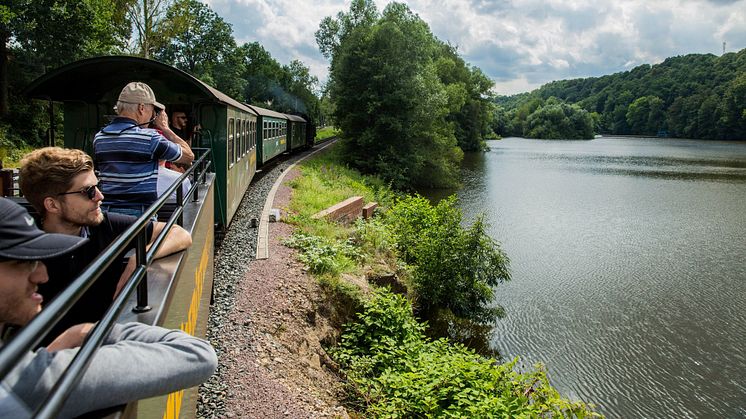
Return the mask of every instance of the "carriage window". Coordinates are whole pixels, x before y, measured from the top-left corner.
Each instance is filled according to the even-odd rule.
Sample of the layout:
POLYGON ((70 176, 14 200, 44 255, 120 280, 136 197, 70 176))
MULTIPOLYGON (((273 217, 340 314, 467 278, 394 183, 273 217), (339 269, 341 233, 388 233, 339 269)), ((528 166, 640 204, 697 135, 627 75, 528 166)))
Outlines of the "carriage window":
POLYGON ((246 129, 246 120, 242 120, 241 127, 242 125, 241 134, 241 146, 240 148, 241 152, 241 156, 245 155, 246 151, 246 138, 247 134, 246 129))
POLYGON ((255 144, 255 138, 256 132, 255 121, 251 121, 250 124, 250 148, 253 148, 255 144))
POLYGON ((228 161, 230 167, 234 162, 235 154, 234 149, 235 127, 235 120, 230 117, 229 122, 228 130, 229 128, 228 137, 227 147, 228 153, 228 161))
POLYGON ((241 140, 242 132, 241 128, 242 126, 242 122, 239 118, 236 121, 236 132, 234 144, 234 159, 236 162, 240 159, 241 155, 240 149, 241 145, 241 140))

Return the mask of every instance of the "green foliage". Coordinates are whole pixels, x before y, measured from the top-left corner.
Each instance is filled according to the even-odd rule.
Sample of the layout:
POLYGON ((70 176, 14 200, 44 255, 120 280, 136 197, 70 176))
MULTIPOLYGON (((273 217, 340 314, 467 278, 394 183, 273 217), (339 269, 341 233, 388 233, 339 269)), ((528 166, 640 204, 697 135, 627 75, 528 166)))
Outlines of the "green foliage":
POLYGON ((339 131, 335 127, 331 126, 327 126, 317 130, 315 141, 317 142, 325 140, 339 135, 339 131))
POLYGON ((232 34, 232 27, 205 4, 196 0, 176 0, 168 9, 166 13, 166 31, 169 36, 169 41, 155 53, 157 58, 191 74, 214 86, 214 65, 225 60, 236 46, 232 34))
POLYGON ((299 232, 295 232, 291 237, 284 241, 284 244, 292 248, 300 249, 299 260, 309 267, 310 272, 317 275, 328 275, 333 277, 337 277, 343 272, 351 270, 356 264, 356 260, 360 258, 361 254, 356 247, 352 245, 350 241, 330 240, 317 236, 310 235, 299 232))
POLYGON ((633 132, 650 135, 655 135, 659 130, 664 129, 665 117, 663 110, 663 101, 656 96, 645 96, 637 99, 629 105, 626 116, 628 125, 633 132))
POLYGON ((415 417, 495 417, 518 418, 555 417, 600 417, 590 405, 561 398, 557 391, 549 384, 545 370, 539 364, 534 371, 520 372, 515 369, 519 359, 500 365, 491 359, 480 356, 460 345, 452 345, 443 339, 431 341, 424 336, 425 326, 415 320, 408 302, 404 297, 379 289, 363 306, 355 321, 347 325, 339 346, 332 353, 347 375, 354 396, 353 405, 366 417, 402 418, 415 417))
POLYGON ((329 87, 334 123, 341 130, 345 161, 364 172, 378 174, 398 188, 455 186, 458 178, 458 166, 463 156, 463 150, 482 150, 485 146, 485 138, 491 134, 491 105, 486 98, 493 83, 477 68, 468 66, 457 54, 456 48, 435 38, 426 23, 401 3, 390 3, 379 16, 372 2, 358 0, 352 4, 349 13, 339 13, 336 19, 325 18, 316 34, 317 42, 325 56, 332 58, 329 87))
POLYGON ((380 217, 376 217, 371 219, 365 220, 361 218, 356 221, 353 237, 353 241, 359 248, 366 262, 373 262, 379 260, 395 260, 397 255, 396 250, 397 246, 395 233, 382 221, 380 217))
POLYGON ((494 295, 493 287, 510 279, 508 258, 502 251, 498 243, 486 234, 483 219, 479 218, 468 228, 462 228, 462 215, 456 204, 455 195, 433 206, 425 198, 418 196, 407 196, 399 199, 386 215, 386 221, 396 236, 400 255, 405 262, 413 266, 412 280, 416 296, 416 306, 427 315, 441 309, 450 310, 454 315, 481 323, 491 322, 502 310, 498 307, 489 307, 494 295))
POLYGON ((241 63, 239 73, 245 82, 241 96, 246 102, 271 108, 280 112, 301 113, 314 116, 318 114, 319 100, 314 91, 318 82, 316 77, 310 75, 309 69, 298 60, 294 60, 287 66, 282 66, 260 43, 254 42, 241 45, 235 52, 241 63))
POLYGON ((531 138, 548 139, 592 139, 594 134, 593 127, 593 120, 590 114, 576 105, 568 105, 554 98, 550 98, 527 117, 524 124, 524 131, 523 136, 531 138))
POLYGON ((718 57, 711 54, 693 54, 669 58, 660 64, 639 66, 629 71, 601 77, 556 81, 545 85, 533 92, 508 98, 500 97, 494 101, 506 109, 504 114, 512 117, 513 126, 504 123, 502 134, 523 136, 525 127, 518 125, 527 119, 524 110, 529 103, 556 97, 569 104, 576 104, 589 112, 595 112, 599 115, 598 128, 600 132, 615 134, 637 134, 652 135, 665 128, 673 136, 691 138, 714 139, 746 139, 746 87, 746 48, 736 53, 728 53, 718 57))

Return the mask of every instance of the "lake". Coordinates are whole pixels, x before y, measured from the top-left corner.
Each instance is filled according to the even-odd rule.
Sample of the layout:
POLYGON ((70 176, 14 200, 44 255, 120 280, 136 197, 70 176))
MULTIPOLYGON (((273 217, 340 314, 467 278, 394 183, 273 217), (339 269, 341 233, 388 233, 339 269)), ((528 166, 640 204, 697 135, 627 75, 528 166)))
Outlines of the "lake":
POLYGON ((565 396, 594 403, 610 418, 677 418, 746 417, 746 142, 721 142, 671 139, 606 137, 588 141, 549 141, 512 138, 489 142, 490 151, 466 155, 463 172, 465 185, 457 192, 467 220, 483 212, 490 225, 489 234, 500 241, 511 260, 512 281, 497 288, 497 302, 507 310, 507 317, 498 321, 491 339, 494 346, 505 358, 520 356, 527 367, 541 361, 547 365, 551 382, 565 396))

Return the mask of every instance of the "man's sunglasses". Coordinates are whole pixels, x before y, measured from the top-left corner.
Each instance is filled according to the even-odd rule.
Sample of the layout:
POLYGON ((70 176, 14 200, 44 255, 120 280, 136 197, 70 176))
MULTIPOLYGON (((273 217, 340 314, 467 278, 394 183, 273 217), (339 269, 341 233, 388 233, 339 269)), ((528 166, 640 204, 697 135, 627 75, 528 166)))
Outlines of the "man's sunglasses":
POLYGON ((74 194, 78 193, 83 194, 89 199, 91 200, 95 199, 100 184, 95 184, 97 185, 92 185, 87 187, 80 190, 68 192, 59 193, 56 195, 63 195, 74 194))

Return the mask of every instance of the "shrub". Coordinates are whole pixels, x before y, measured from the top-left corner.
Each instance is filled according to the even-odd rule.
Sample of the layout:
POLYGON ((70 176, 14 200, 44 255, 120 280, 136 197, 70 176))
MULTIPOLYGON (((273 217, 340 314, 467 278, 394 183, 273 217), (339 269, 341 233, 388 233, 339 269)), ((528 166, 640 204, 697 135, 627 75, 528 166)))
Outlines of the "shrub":
POLYGON ((292 236, 284 241, 284 245, 301 250, 299 257, 300 261, 307 265, 312 273, 320 275, 325 275, 337 276, 341 273, 353 268, 356 264, 356 260, 360 257, 360 252, 349 241, 331 240, 299 232, 295 232, 292 236))
POLYGON ((520 372, 515 369, 519 359, 500 365, 492 359, 480 356, 461 345, 453 345, 444 339, 432 341, 424 336, 425 326, 416 321, 407 300, 386 290, 377 290, 364 305, 355 322, 346 326, 340 345, 332 354, 346 373, 355 398, 354 403, 364 416, 393 418, 406 417, 492 417, 519 418, 552 417, 601 417, 586 404, 563 399, 549 383, 544 369, 540 364, 532 371, 520 372))
POLYGON ((493 286, 510 279, 508 258, 500 248, 499 243, 486 234, 484 221, 481 216, 468 228, 462 228, 462 213, 456 206, 454 195, 434 206, 421 196, 408 196, 399 199, 387 215, 386 220, 396 236, 400 254, 407 263, 414 266, 412 280, 416 294, 416 306, 426 315, 440 309, 447 309, 457 316, 481 323, 490 322, 503 311, 500 307, 488 307, 494 296, 493 286))

